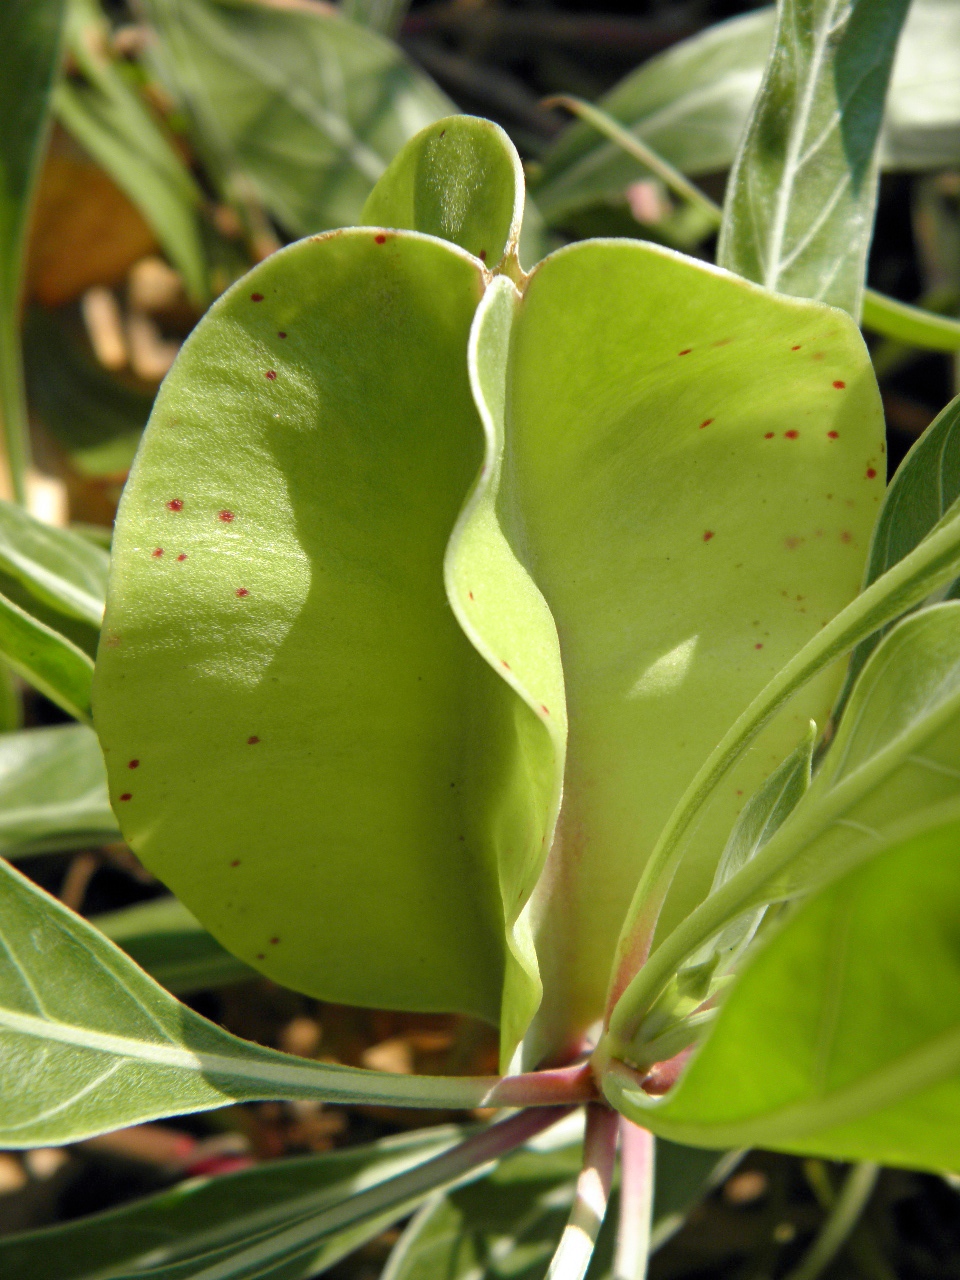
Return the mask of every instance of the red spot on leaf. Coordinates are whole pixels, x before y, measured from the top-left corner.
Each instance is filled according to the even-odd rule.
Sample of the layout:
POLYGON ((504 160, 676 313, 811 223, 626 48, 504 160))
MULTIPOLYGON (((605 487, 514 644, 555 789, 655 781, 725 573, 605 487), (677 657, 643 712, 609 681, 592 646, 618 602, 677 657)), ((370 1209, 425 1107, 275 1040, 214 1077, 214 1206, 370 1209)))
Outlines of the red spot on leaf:
POLYGON ((241 863, 241 859, 234 859, 228 864, 232 867, 238 867, 241 863))
POLYGON ((487 254, 485 249, 481 249, 478 255, 481 261, 486 261, 487 254))
POLYGON ((385 234, 377 234, 374 238, 376 244, 381 245, 385 243, 387 238, 385 234))
POLYGON ((158 547, 151 553, 153 558, 157 558, 158 559, 163 556, 164 553, 163 548, 158 547))
POLYGON ((183 499, 175 498, 167 502, 167 508, 173 512, 180 512, 183 507, 183 499))
POLYGON ((788 550, 792 550, 796 549, 802 543, 803 539, 797 536, 789 536, 784 539, 784 544, 788 550))
POLYGON ((839 536, 841 542, 847 544, 852 541, 852 534, 848 531, 842 531, 839 536))
POLYGON ((727 345, 734 340, 731 338, 725 338, 725 339, 714 341, 711 345, 716 348, 718 348, 727 345))
POLYGON ((763 648, 763 643, 761 642, 757 642, 759 643, 755 643, 754 648, 758 650, 763 648))
POLYGON ((846 385, 845 381, 841 380, 835 380, 832 384, 833 388, 838 389, 845 389, 846 385))
POLYGON ((877 472, 873 467, 869 467, 866 471, 866 478, 871 479, 876 478, 877 472))
POLYGON ((797 351, 801 349, 801 344, 796 344, 791 347, 791 351, 797 351))
POLYGON ((835 430, 827 431, 827 437, 830 439, 839 439, 839 433, 835 430))
POLYGON ((234 512, 225 509, 218 512, 218 516, 219 520, 226 523, 232 522, 234 518, 234 512))
POLYGON ((180 553, 176 558, 178 562, 184 562, 187 558, 187 553, 180 553))
POLYGON ((546 715, 550 714, 549 708, 544 704, 540 704, 540 708, 546 715))
POLYGON ((799 431, 795 429, 790 429, 783 433, 786 439, 796 439, 799 435, 799 431))
POLYGON ((250 295, 251 301, 255 302, 261 302, 263 299, 263 294, 255 292, 250 295))
POLYGON ((764 439, 769 439, 774 438, 775 433, 771 431, 764 434, 764 439))
POLYGON ((706 542, 710 541, 715 535, 714 531, 708 530, 703 533, 703 541, 706 542))
POLYGON ((272 369, 265 371, 265 377, 271 381, 275 381, 277 377, 276 371, 272 369))
POLYGON ((684 356, 692 352, 692 348, 688 348, 682 350, 678 352, 678 356, 684 356))
POLYGON ((260 741, 259 737, 255 735, 251 735, 247 740, 247 745, 254 745, 259 743, 260 741))
POLYGON ((278 338, 282 339, 286 339, 287 335, 286 331, 278 331, 278 338))
POLYGON ((468 592, 468 597, 472 602, 475 598, 473 592, 468 592))
POLYGON ((119 800, 122 802, 126 802, 132 799, 132 793, 124 793, 120 795, 119 800))
POLYGON ((280 943, 280 938, 275 936, 276 937, 271 937, 269 941, 271 945, 276 945, 280 943))
POLYGON ((241 587, 236 590, 235 594, 239 598, 243 598, 249 596, 249 591, 246 587, 241 587))
POLYGON ((821 351, 813 353, 811 358, 816 361, 822 361, 825 357, 825 353, 821 351))
POLYGON ((135 758, 128 762, 128 769, 135 769, 139 767, 140 763, 139 759, 135 758))
POLYGON ((501 660, 501 663, 504 668, 508 670, 511 670, 510 664, 505 660, 501 660))
POLYGON ((703 429, 710 425, 714 422, 714 418, 708 418, 703 421, 700 425, 699 429, 703 429))
POLYGON ((257 953, 256 958, 257 960, 261 960, 261 961, 265 959, 265 957, 264 953, 257 953))

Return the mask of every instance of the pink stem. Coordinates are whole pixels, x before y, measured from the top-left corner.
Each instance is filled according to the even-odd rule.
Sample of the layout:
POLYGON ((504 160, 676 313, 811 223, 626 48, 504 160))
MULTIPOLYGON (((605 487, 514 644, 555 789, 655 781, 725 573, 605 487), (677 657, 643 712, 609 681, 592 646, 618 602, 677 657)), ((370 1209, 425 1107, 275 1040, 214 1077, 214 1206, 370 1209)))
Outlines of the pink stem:
POLYGON ((589 1063, 581 1063, 571 1066, 505 1077, 494 1083, 479 1105, 500 1107, 569 1105, 595 1101, 598 1096, 596 1081, 589 1063))
POLYGON ((619 1216, 613 1274, 614 1280, 645 1280, 650 1247, 654 1186, 654 1140, 652 1134, 622 1117, 621 1122, 621 1180, 619 1216))
POLYGON ((587 1117, 582 1168, 577 1182, 575 1198, 567 1223, 547 1273, 546 1280, 583 1280, 591 1260, 596 1240, 605 1215, 611 1187, 616 1153, 619 1122, 619 1115, 602 1104, 590 1104, 587 1109, 587 1117))

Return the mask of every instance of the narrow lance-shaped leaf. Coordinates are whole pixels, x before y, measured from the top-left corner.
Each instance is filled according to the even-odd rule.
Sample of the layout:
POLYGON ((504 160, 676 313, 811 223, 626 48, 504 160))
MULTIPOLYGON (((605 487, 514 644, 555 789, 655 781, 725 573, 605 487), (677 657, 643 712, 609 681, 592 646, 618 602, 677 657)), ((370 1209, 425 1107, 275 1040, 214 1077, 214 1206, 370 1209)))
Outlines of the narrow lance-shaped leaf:
POLYGON ((17 68, 16 74, 5 74, 0 81, 0 420, 16 499, 25 502, 25 474, 29 459, 29 448, 20 341, 20 297, 23 274, 23 249, 32 192, 47 128, 50 93, 58 63, 64 0, 9 0, 0 9, 0 42, 8 68, 17 68))
MULTIPOLYGON (((515 1106, 549 1099, 540 1080, 532 1090, 524 1079, 413 1077, 330 1065, 296 1058, 238 1039, 192 1012, 154 982, 101 933, 0 860, 0 949, 6 958, 0 969, 0 1143, 9 1148, 65 1143, 146 1120, 220 1107, 239 1101, 271 1098, 467 1109, 482 1105, 515 1106)), ((552 1099, 563 1105, 575 1097, 563 1074, 563 1096, 552 1099)), ((586 1079, 579 1096, 590 1096, 586 1079)))
POLYGON ((623 1071, 613 1070, 603 1085, 610 1101, 637 1122, 675 1140, 709 1146, 748 1146, 942 1171, 960 1169, 960 967, 955 927, 960 909, 960 827, 956 822, 888 847, 808 900, 769 941, 731 990, 713 1030, 672 1093, 661 1099, 648 1098, 623 1071))
POLYGON ((41 621, 4 595, 0 594, 0 654, 10 667, 67 713, 81 721, 89 721, 94 664, 89 655, 57 630, 41 621))
POLYGON ((858 320, 876 200, 876 147, 892 60, 910 0, 780 0, 775 36, 764 79, 729 180, 717 262, 776 291, 820 300, 845 309, 858 320))
POLYGON ((0 571, 16 579, 30 595, 57 612, 99 628, 103 615, 109 557, 105 551, 68 529, 60 529, 44 523, 13 503, 0 501, 0 571))

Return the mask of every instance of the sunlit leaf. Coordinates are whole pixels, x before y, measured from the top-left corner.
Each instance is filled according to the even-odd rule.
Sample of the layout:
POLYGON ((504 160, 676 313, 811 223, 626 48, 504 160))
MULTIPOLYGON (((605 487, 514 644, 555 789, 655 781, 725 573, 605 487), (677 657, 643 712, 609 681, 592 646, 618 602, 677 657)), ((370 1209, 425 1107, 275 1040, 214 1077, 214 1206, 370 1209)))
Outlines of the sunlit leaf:
POLYGON ((89 655, 59 631, 48 625, 4 595, 0 593, 0 654, 13 670, 70 715, 81 721, 89 721, 94 663, 89 655))
POLYGON ((109 558, 106 553, 72 531, 45 524, 14 504, 0 501, 0 570, 16 579, 28 593, 57 612, 84 621, 98 628, 102 620, 109 558))

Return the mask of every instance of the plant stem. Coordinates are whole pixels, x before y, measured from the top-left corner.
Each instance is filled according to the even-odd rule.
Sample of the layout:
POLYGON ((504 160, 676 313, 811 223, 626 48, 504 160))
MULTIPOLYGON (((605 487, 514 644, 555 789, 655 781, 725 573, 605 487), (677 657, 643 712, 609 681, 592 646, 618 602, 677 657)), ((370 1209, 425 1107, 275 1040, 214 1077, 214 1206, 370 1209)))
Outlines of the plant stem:
POLYGON ((0 320, 0 423, 6 451, 14 500, 22 506, 26 506, 26 475, 30 462, 30 446, 17 301, 15 297, 2 305, 3 316, 0 320))
POLYGON ((613 1280, 645 1280, 649 1258, 655 1181, 655 1150, 653 1134, 625 1118, 621 1118, 621 1177, 619 1213, 615 1256, 613 1267, 613 1280))
POLYGON ((589 1062, 583 1062, 571 1066, 527 1073, 496 1080, 478 1105, 499 1107, 528 1106, 536 1107, 578 1104, 597 1100, 598 1094, 594 1073, 589 1062))
POLYGON ((591 1260, 596 1240, 606 1212, 612 1181, 620 1116, 602 1103, 588 1106, 582 1169, 578 1177, 574 1202, 565 1228, 546 1275, 546 1280, 583 1280, 591 1260))
POLYGON ((857 1223, 873 1191, 879 1172, 879 1165, 866 1162, 856 1165, 851 1169, 822 1229, 801 1261, 783 1280, 816 1280, 831 1262, 847 1240, 857 1223))

